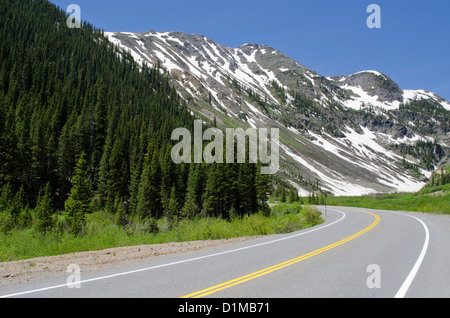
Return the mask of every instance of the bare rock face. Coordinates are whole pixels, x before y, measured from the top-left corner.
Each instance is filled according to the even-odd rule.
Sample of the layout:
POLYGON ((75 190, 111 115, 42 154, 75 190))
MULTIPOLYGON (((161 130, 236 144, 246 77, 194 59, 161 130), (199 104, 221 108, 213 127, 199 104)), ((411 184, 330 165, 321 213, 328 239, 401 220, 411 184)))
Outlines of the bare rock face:
POLYGON ((349 75, 325 77, 268 46, 255 44, 245 44, 235 48, 225 47, 202 35, 192 35, 181 32, 160 32, 150 31, 142 34, 128 33, 104 33, 110 41, 131 54, 139 65, 146 64, 168 74, 172 83, 191 109, 194 116, 216 121, 221 128, 233 127, 280 128, 280 159, 282 168, 279 174, 298 188, 301 194, 307 195, 318 182, 323 190, 338 195, 353 195, 386 192, 416 191, 421 188, 432 170, 438 168, 449 155, 450 103, 433 93, 422 90, 415 91, 402 89, 388 76, 377 71, 364 71, 349 75), (422 168, 412 174, 404 166, 405 150, 412 146, 425 147, 419 151, 408 153, 408 159, 422 168), (430 157, 425 160, 432 163, 421 167, 422 155, 438 144, 430 157))
POLYGON ((391 79, 385 75, 381 73, 373 71, 364 71, 348 76, 341 77, 338 79, 343 80, 343 84, 348 86, 361 87, 368 95, 373 96, 377 96, 380 102, 391 102, 395 101, 404 102, 403 90, 391 79))

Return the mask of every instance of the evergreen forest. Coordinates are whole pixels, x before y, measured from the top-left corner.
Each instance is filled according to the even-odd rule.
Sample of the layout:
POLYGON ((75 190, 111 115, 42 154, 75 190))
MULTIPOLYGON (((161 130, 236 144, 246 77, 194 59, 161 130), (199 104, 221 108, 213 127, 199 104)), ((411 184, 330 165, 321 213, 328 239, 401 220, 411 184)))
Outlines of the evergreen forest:
POLYGON ((125 225, 132 216, 150 220, 165 218, 171 222, 198 217, 220 217, 225 219, 268 211, 267 196, 270 185, 269 177, 260 174, 259 164, 174 164, 170 156, 173 145, 171 134, 175 128, 184 127, 192 130, 194 121, 188 110, 188 106, 171 85, 167 76, 160 69, 136 64, 129 53, 121 51, 104 37, 103 31, 86 22, 79 28, 67 28, 67 13, 45 0, 9 0, 0 2, 0 231, 6 233, 16 228, 32 228, 44 233, 56 229, 78 236, 83 234, 86 216, 101 209, 115 215, 119 223, 125 225))

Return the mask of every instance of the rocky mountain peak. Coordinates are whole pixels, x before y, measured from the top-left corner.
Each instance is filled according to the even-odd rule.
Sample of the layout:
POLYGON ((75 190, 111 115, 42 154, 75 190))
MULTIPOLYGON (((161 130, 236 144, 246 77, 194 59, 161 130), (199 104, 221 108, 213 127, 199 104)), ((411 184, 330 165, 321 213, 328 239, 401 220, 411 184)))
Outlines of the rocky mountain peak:
POLYGON ((333 77, 334 80, 338 81, 340 86, 359 87, 370 96, 375 97, 376 95, 381 103, 386 102, 391 103, 395 101, 402 103, 405 101, 403 91, 393 80, 383 73, 376 71, 362 71, 360 72, 346 76, 333 77))
POLYGON ((247 43, 235 48, 227 48, 202 35, 192 35, 181 32, 160 32, 150 31, 143 34, 105 32, 108 39, 131 54, 139 65, 146 63, 168 74, 172 83, 191 109, 193 115, 206 120, 215 120, 220 127, 266 128, 280 128, 281 171, 280 175, 298 188, 301 194, 307 195, 318 183, 324 191, 339 195, 351 195, 398 191, 415 191, 421 188, 433 169, 437 168, 450 154, 448 141, 449 137, 450 103, 435 94, 422 90, 409 90, 400 88, 390 77, 377 71, 364 71, 353 74, 326 78, 275 49, 265 45, 247 43), (438 142, 441 151, 428 151, 438 142))

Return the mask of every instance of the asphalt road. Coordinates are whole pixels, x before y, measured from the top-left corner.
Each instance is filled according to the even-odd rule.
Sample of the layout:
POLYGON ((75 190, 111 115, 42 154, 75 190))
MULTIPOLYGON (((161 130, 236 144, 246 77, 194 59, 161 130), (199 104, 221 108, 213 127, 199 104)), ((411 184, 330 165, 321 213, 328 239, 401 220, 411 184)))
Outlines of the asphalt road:
POLYGON ((113 268, 100 273, 81 273, 80 281, 72 280, 77 285, 67 285, 67 278, 61 279, 49 278, 48 281, 0 289, 0 297, 65 298, 169 298, 192 297, 233 298, 419 298, 450 298, 450 216, 407 213, 350 208, 328 207, 326 222, 319 226, 287 235, 271 236, 236 244, 179 255, 168 255, 149 260, 143 260, 127 267, 113 268))

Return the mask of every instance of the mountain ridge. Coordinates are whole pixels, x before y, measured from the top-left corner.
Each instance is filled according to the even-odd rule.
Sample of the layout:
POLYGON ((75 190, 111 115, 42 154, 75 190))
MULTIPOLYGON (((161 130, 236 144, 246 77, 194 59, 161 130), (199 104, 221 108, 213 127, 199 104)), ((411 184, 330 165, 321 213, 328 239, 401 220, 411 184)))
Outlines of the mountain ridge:
POLYGON ((381 192, 416 191, 424 186, 432 171, 448 160, 449 135, 448 124, 450 103, 434 93, 423 90, 408 90, 400 88, 391 78, 381 72, 368 70, 348 75, 324 77, 270 46, 246 43, 236 48, 227 48, 202 35, 190 35, 179 31, 167 32, 149 31, 141 34, 105 32, 105 36, 112 42, 131 54, 137 63, 144 63, 159 68, 170 76, 178 92, 189 104, 192 114, 205 120, 217 120, 218 125, 224 127, 276 127, 281 129, 281 158, 285 164, 280 175, 299 189, 303 195, 315 190, 317 184, 325 191, 338 195, 368 194, 381 192), (424 142, 424 149, 415 154, 406 147, 424 142))

